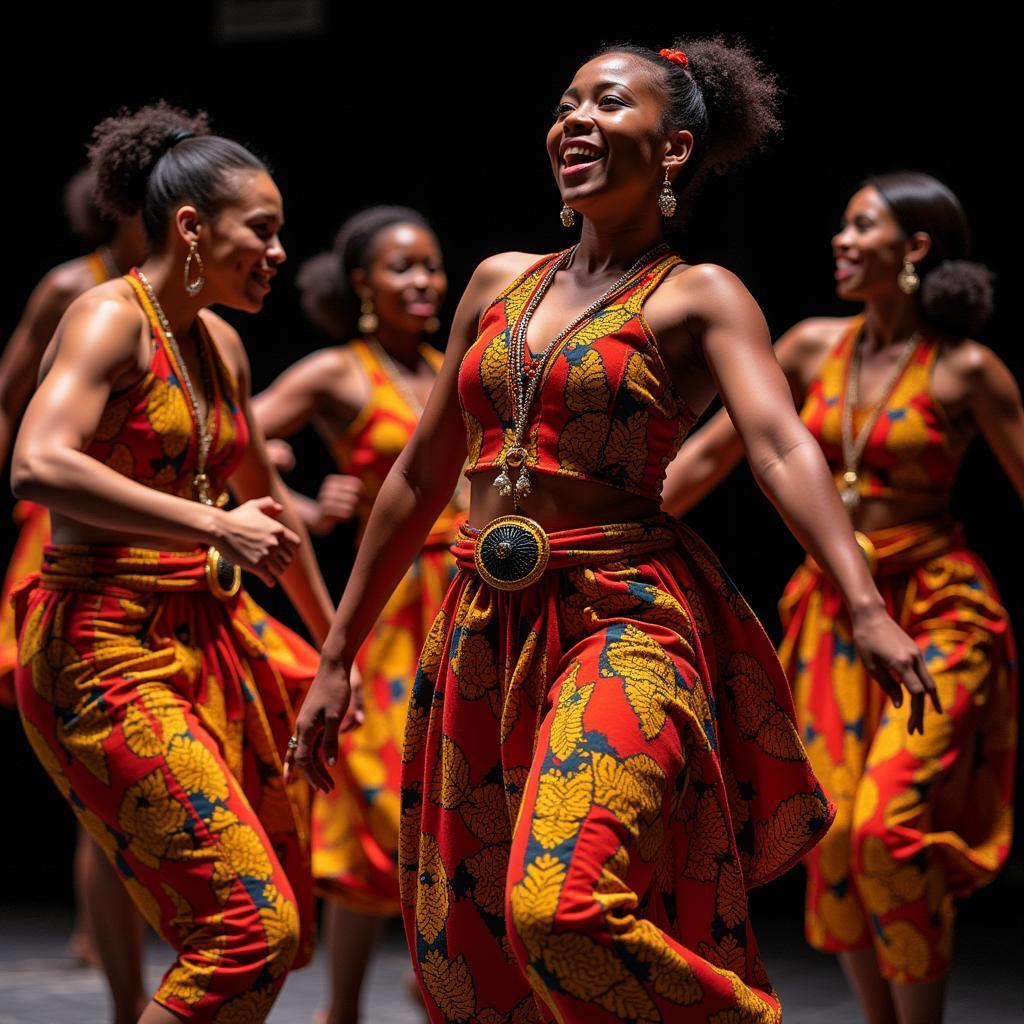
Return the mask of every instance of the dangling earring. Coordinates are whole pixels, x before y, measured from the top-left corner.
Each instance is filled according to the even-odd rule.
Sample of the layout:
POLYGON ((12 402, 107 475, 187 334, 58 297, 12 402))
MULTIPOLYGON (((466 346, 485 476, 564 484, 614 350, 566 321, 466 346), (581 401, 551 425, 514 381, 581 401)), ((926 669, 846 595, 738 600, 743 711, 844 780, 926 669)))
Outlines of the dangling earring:
POLYGON ((563 204, 560 213, 561 222, 564 227, 569 228, 575 224, 575 211, 567 205, 563 204))
POLYGON ((920 279, 912 262, 909 258, 905 258, 902 269, 897 276, 897 281, 898 285, 903 292, 908 295, 914 294, 920 286, 920 279))
POLYGON ((667 166, 664 170, 664 179, 662 187, 658 197, 658 205, 660 213, 667 219, 672 218, 675 214, 677 207, 677 200, 672 188, 668 173, 667 166))
POLYGON ((367 336, 375 334, 379 326, 379 319, 375 312, 372 299, 368 296, 361 301, 361 314, 358 320, 358 329, 361 335, 367 336))
POLYGON ((424 328, 424 332, 428 334, 435 334, 440 330, 441 324, 439 318, 435 316, 431 316, 425 321, 424 328))
POLYGON ((184 265, 183 280, 185 290, 189 296, 196 297, 205 285, 204 265, 201 257, 198 252, 197 243, 192 241, 184 265), (194 259, 198 273, 193 280, 191 276, 191 264, 194 259))

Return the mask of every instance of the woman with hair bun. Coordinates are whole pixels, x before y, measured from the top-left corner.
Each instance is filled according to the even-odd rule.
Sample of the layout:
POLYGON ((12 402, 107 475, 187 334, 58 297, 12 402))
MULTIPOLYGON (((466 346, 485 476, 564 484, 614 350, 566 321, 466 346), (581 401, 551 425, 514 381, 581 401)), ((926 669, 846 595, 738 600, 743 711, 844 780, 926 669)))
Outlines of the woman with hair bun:
POLYGON ((56 785, 113 864, 142 914, 179 953, 140 1019, 145 1024, 189 1020, 264 1021, 289 968, 307 961, 312 948, 307 787, 281 777, 294 709, 316 668, 315 651, 256 607, 240 585, 243 568, 271 585, 280 580, 317 642, 325 635, 332 608, 304 532, 249 414, 249 366, 239 335, 206 307, 213 304, 258 313, 285 254, 278 236, 283 219, 281 196, 263 163, 238 143, 185 126, 166 105, 110 117, 97 127, 91 152, 101 207, 117 216, 141 215, 150 253, 140 267, 91 290, 70 304, 42 361, 41 380, 18 433, 11 470, 15 492, 50 508, 54 534, 39 573, 23 582, 14 596, 19 627, 18 705, 31 745, 56 785), (241 505, 226 510, 228 484, 241 505))
POLYGON ((931 684, 916 647, 885 613, 818 448, 794 411, 759 308, 739 280, 720 266, 685 264, 663 239, 681 193, 757 148, 777 126, 775 81, 745 48, 697 38, 663 51, 613 45, 582 65, 561 97, 546 143, 567 223, 582 218, 581 241, 554 255, 500 254, 479 265, 459 305, 444 364, 419 427, 381 489, 299 722, 296 762, 320 789, 334 785, 324 762, 335 757, 354 653, 452 490, 467 454, 472 508, 454 546, 459 570, 425 643, 410 705, 404 752, 400 865, 403 916, 432 1021, 778 1021, 780 1006, 761 963, 747 910, 746 890, 783 872, 820 839, 834 813, 805 759, 783 671, 763 630, 705 545, 659 510, 663 472, 698 415, 719 389, 740 427, 759 478, 798 537, 833 576, 856 613, 856 641, 889 691, 909 690, 915 729, 931 684))
MULTIPOLYGON (((378 206, 357 213, 340 228, 333 251, 306 261, 298 275, 303 309, 313 323, 345 344, 313 353, 289 369, 253 402, 256 418, 269 438, 286 437, 311 422, 336 460, 339 473, 326 478, 317 499, 296 498, 310 531, 323 533, 356 516, 364 522, 390 468, 414 432, 441 363, 441 355, 425 341, 434 330, 447 287, 438 240, 422 215, 405 207, 378 206)), ((378 618, 355 660, 363 682, 363 727, 347 733, 331 773, 335 788, 314 798, 313 867, 318 889, 329 900, 324 922, 331 960, 331 997, 324 1024, 350 1024, 358 1019, 360 992, 368 960, 383 919, 400 913, 398 867, 401 755, 406 712, 420 650, 453 575, 454 561, 449 551, 461 515, 453 500, 444 507, 414 560, 378 618)))
MULTIPOLYGON (((959 201, 945 185, 926 174, 903 172, 870 177, 851 198, 832 244, 837 295, 864 305, 855 317, 804 320, 780 338, 776 351, 804 420, 825 455, 889 610, 916 641, 939 690, 945 716, 926 715, 923 735, 906 734, 907 709, 895 707, 878 692, 851 644, 853 626, 842 596, 812 558, 796 571, 779 605, 786 632, 779 653, 794 689, 798 718, 813 767, 838 811, 832 830, 807 858, 806 937, 814 947, 837 954, 870 1022, 940 1021, 953 937, 955 900, 993 879, 1008 855, 1012 824, 1017 688, 1012 630, 987 567, 966 545, 961 527, 949 517, 949 497, 969 441, 980 432, 1024 498, 1024 414, 1016 381, 992 351, 972 339, 992 311, 990 273, 969 260, 969 229, 959 201)), ((688 509, 721 480, 742 455, 740 435, 723 411, 687 443, 669 471, 663 507, 676 515, 688 509)))

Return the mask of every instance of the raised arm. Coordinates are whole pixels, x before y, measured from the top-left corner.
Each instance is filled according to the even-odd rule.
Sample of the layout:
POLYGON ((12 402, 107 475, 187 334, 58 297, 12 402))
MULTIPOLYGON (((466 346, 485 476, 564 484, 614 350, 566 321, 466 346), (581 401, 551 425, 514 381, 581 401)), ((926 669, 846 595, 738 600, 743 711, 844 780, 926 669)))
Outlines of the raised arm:
POLYGON ((456 311, 445 359, 413 437, 404 448, 389 473, 374 504, 357 556, 322 654, 320 670, 298 716, 295 762, 315 787, 328 791, 334 785, 322 762, 333 764, 337 756, 338 730, 350 697, 349 672, 357 651, 454 491, 465 457, 466 445, 457 392, 458 370, 464 355, 476 337, 480 312, 504 282, 514 277, 522 266, 510 271, 507 255, 482 262, 474 274, 456 311))
MULTIPOLYGON (((667 470, 662 502, 663 509, 671 515, 681 516, 694 507, 727 477, 745 455, 744 445, 726 410, 722 409, 686 441, 667 470)), ((793 400, 798 408, 803 403, 810 380, 831 343, 836 321, 811 319, 800 322, 782 335, 775 346, 775 355, 789 385, 793 400)))
POLYGON ((973 359, 970 375, 971 395, 971 410, 987 443, 999 461, 1022 501, 1024 501, 1024 410, 1019 387, 1007 367, 991 350, 979 345, 977 358, 973 359))
POLYGON ((110 291, 113 285, 88 292, 70 306, 44 359, 44 378, 29 404, 15 443, 11 474, 14 494, 37 502, 72 520, 132 537, 154 537, 177 542, 184 546, 215 545, 227 556, 269 583, 284 569, 299 538, 267 514, 278 507, 268 496, 229 512, 164 493, 134 481, 86 454, 114 386, 125 386, 147 372, 149 359, 149 337, 139 309, 110 291))
POLYGON ((719 267, 702 267, 690 284, 688 304, 703 341, 703 352, 727 410, 741 438, 756 479, 801 544, 835 581, 850 611, 855 642, 867 668, 898 706, 903 702, 898 679, 911 695, 910 731, 921 730, 926 692, 940 711, 937 693, 917 645, 893 622, 872 579, 820 449, 797 415, 787 380, 774 355, 761 310, 737 278, 719 267))
POLYGON ((229 482, 232 490, 238 500, 244 502, 268 495, 278 502, 282 510, 279 517, 300 539, 295 557, 280 575, 280 581, 316 643, 321 645, 326 638, 333 612, 333 606, 302 520, 293 504, 289 490, 284 485, 267 452, 264 434, 252 412, 250 365, 244 348, 236 332, 224 321, 212 314, 206 314, 208 324, 222 351, 229 360, 238 386, 239 402, 250 428, 250 440, 242 459, 229 482))

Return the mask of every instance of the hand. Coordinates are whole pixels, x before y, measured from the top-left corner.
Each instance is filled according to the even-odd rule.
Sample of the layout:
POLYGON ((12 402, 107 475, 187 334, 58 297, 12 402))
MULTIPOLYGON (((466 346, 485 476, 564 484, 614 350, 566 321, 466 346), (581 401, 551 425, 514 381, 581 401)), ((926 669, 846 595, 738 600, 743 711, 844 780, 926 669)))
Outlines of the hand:
POLYGON ((288 567, 300 543, 298 536, 276 518, 283 510, 281 505, 270 496, 245 502, 237 508, 221 513, 214 545, 225 557, 258 576, 267 586, 274 586, 276 580, 288 567))
POLYGON ((266 440, 266 450, 270 462, 279 473, 290 473, 295 467, 296 459, 293 448, 287 441, 277 438, 271 438, 266 440))
POLYGON ((925 697, 929 697, 935 710, 941 714, 942 708, 936 686, 926 667, 919 647, 881 608, 853 617, 853 633, 858 652, 868 671, 885 691, 895 707, 901 707, 903 700, 901 685, 910 693, 911 709, 907 727, 908 733, 923 732, 925 697))
POLYGON ((331 532, 338 523, 350 521, 355 517, 359 502, 364 492, 363 482, 357 477, 335 474, 331 474, 325 478, 320 488, 317 499, 320 515, 318 520, 311 528, 311 532, 321 535, 331 532))
POLYGON ((363 678, 358 664, 354 663, 349 670, 349 680, 351 688, 351 696, 348 709, 340 725, 340 732, 345 733, 361 727, 365 719, 365 711, 363 678))
POLYGON ((339 663, 321 659, 320 666, 297 717, 295 735, 299 743, 285 764, 286 779, 292 764, 298 767, 312 786, 320 791, 329 792, 334 788, 334 781, 328 768, 337 762, 339 731, 349 707, 353 689, 351 678, 351 669, 339 663))

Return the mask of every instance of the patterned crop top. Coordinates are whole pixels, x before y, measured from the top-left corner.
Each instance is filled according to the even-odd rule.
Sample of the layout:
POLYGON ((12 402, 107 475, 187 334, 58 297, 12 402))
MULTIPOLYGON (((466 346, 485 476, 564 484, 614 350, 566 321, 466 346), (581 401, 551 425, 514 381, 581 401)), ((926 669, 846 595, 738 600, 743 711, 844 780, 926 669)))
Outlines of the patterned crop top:
MULTIPOLYGON (((120 473, 154 489, 192 500, 197 499, 194 486, 198 449, 198 430, 175 356, 134 271, 126 276, 150 321, 151 349, 149 369, 137 383, 111 394, 94 435, 85 452, 120 473)), ((208 366, 212 367, 214 394, 208 414, 212 419, 212 440, 207 465, 213 497, 225 492, 227 480, 241 459, 249 440, 248 425, 240 407, 237 385, 221 359, 214 342, 200 321, 200 336, 208 366)), ((201 381, 192 381, 198 390, 201 381)))
MULTIPOLYGON (((592 481, 660 501, 665 471, 697 418, 676 391, 642 309, 646 299, 680 259, 671 253, 653 259, 617 291, 603 307, 580 324, 546 363, 531 409, 524 440, 529 471, 592 481)), ((459 373, 459 396, 467 433, 468 458, 466 476, 499 467, 514 439, 510 347, 517 324, 547 271, 564 253, 546 256, 508 286, 481 315, 478 338, 463 359, 459 373)))
MULTIPOLYGON (((955 426, 932 394, 931 379, 939 348, 937 340, 926 336, 922 338, 892 392, 867 441, 858 471, 857 489, 861 497, 908 501, 948 498, 969 441, 955 426)), ((837 483, 841 488, 844 469, 841 434, 841 419, 854 348, 864 319, 857 316, 834 349, 829 353, 811 385, 800 416, 822 448, 837 483)), ((871 408, 854 409, 852 423, 855 438, 869 417, 871 408)))

